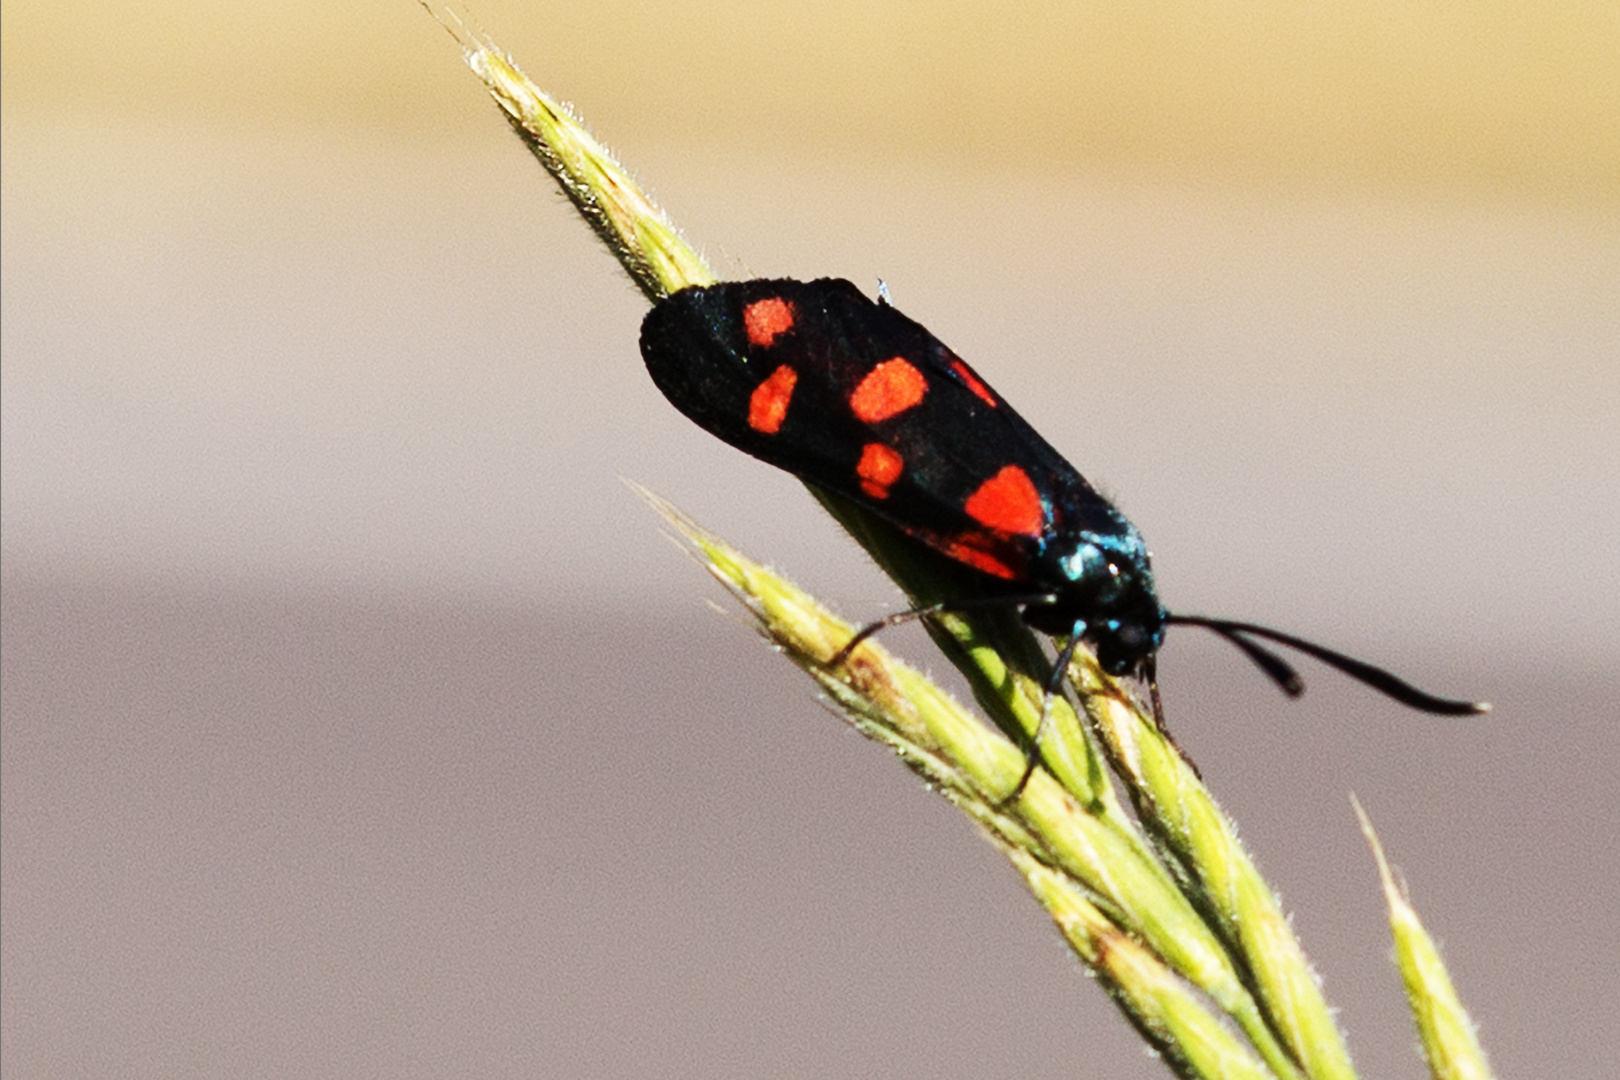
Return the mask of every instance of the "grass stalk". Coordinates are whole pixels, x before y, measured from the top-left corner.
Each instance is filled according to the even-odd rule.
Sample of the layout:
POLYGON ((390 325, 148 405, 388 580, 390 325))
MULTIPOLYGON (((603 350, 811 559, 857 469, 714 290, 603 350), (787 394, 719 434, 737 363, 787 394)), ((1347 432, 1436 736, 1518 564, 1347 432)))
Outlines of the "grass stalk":
MULTIPOLYGON (((829 665, 853 631, 805 593, 702 529, 666 502, 638 488, 716 578, 752 612, 762 633, 812 678, 860 732, 892 749, 908 767, 976 822, 1019 872, 1067 941, 1132 1023, 1180 1077, 1244 1080, 1355 1080, 1345 1043, 1280 905, 1236 839, 1236 829, 1138 698, 1080 650, 1068 672, 1082 708, 1057 699, 1038 749, 1041 767, 1020 791, 1026 747, 1039 722, 1050 660, 1014 611, 942 616, 925 623, 944 653, 967 677, 988 724, 871 640, 836 669, 829 665), (1116 776, 1136 816, 1124 809, 1116 776)), ((651 301, 717 277, 671 222, 570 109, 540 89, 493 42, 448 12, 423 4, 451 32, 515 132, 651 301)), ((1384 883, 1401 967, 1435 1077, 1485 1078, 1483 1058, 1435 950, 1393 880, 1368 826, 1384 883)), ((810 491, 918 605, 967 594, 963 568, 927 550, 858 505, 811 486, 810 491)))

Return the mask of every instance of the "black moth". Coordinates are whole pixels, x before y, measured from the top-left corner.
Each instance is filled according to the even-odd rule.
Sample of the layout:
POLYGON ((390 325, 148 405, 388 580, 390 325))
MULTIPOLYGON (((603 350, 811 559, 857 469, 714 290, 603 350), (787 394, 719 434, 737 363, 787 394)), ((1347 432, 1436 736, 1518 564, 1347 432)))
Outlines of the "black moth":
POLYGON ((1104 669, 1114 675, 1148 671, 1168 624, 1202 625, 1237 645, 1291 696, 1304 689, 1294 669, 1254 638, 1277 642, 1313 656, 1415 709, 1452 716, 1480 712, 1484 704, 1436 698, 1378 668, 1313 643, 1255 624, 1169 613, 1157 599, 1146 546, 1136 528, 947 346, 881 298, 875 303, 847 280, 747 280, 683 289, 659 302, 644 319, 639 346, 656 385, 681 412, 721 440, 819 487, 854 501, 974 573, 974 595, 891 617, 863 629, 835 660, 882 626, 923 614, 997 604, 1016 605, 1032 629, 1070 637, 1046 690, 1055 693, 1076 643, 1089 642, 1104 669))

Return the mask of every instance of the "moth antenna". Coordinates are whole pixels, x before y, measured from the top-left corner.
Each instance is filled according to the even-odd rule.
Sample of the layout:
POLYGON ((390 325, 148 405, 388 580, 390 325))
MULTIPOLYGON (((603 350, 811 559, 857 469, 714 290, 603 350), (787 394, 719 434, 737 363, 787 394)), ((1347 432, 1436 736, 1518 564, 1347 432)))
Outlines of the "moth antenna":
POLYGON ((1256 624, 1186 615, 1168 615, 1166 623, 1204 627, 1235 643, 1275 679, 1272 668, 1259 657, 1266 656, 1287 669, 1280 659, 1253 642, 1244 640, 1246 635, 1267 639, 1304 653, 1330 666, 1411 708, 1439 715, 1472 715, 1490 711, 1489 703, 1439 698, 1417 688, 1385 670, 1313 642, 1256 624))
POLYGON ((1302 696, 1305 688, 1304 682, 1292 665, 1274 652, 1228 628, 1200 623, 1238 648, 1277 685, 1290 698, 1302 696))

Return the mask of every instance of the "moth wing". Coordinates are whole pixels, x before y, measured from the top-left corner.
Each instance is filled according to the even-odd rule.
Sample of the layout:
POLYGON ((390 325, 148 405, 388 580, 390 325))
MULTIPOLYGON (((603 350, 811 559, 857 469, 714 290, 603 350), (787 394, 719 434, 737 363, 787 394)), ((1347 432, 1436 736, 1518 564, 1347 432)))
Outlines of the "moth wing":
POLYGON ((643 323, 640 348, 653 381, 679 410, 723 441, 807 481, 856 501, 954 559, 1003 579, 1025 578, 1050 538, 1088 510, 1116 514, 1071 466, 956 354, 920 325, 886 304, 875 303, 847 280, 823 279, 810 282, 763 280, 724 283, 678 291, 653 308, 643 323), (968 512, 973 496, 1010 466, 1027 477, 1039 528, 994 528, 968 512), (880 364, 901 359, 921 375, 921 397, 892 415, 858 414, 856 391, 880 364), (902 464, 891 482, 879 484, 863 459, 882 446, 902 464), (773 397, 771 380, 789 385, 773 397), (780 417, 761 406, 780 404, 780 417))

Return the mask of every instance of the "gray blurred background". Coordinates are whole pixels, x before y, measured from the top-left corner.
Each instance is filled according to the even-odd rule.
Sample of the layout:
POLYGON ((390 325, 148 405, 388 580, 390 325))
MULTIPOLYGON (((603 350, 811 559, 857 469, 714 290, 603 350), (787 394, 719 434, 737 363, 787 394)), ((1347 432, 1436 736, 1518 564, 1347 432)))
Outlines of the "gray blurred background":
MULTIPOLYGON (((618 480, 642 481, 860 620, 902 602, 790 478, 731 451, 677 416, 644 376, 634 342, 645 304, 511 136, 444 34, 409 3, 111 5, 7 3, 3 72, 3 738, 0 747, 0 1066, 8 1076, 1165 1076, 1071 959, 1012 873, 956 813, 821 709, 805 679, 704 603, 719 594, 618 480)), ((1242 21, 1205 9, 1166 7, 860 3, 547 6, 490 0, 476 14, 537 81, 576 103, 724 274, 885 278, 898 304, 967 357, 1138 524, 1151 542, 1168 605, 1275 624, 1383 663, 1441 693, 1491 698, 1497 711, 1470 722, 1420 717, 1314 667, 1306 699, 1288 704, 1233 651, 1190 631, 1172 634, 1160 667, 1172 723, 1289 907, 1367 1078, 1423 1076, 1350 791, 1379 826, 1503 1076, 1608 1077, 1620 1020, 1615 1004, 1620 664, 1620 16, 1610 3, 1485 4, 1462 25, 1444 4, 1248 5, 1242 21)), ((917 663, 938 666, 919 633, 890 641, 917 663)))

